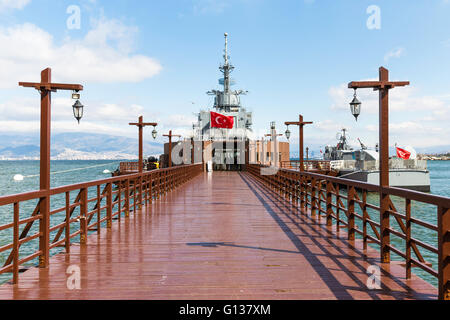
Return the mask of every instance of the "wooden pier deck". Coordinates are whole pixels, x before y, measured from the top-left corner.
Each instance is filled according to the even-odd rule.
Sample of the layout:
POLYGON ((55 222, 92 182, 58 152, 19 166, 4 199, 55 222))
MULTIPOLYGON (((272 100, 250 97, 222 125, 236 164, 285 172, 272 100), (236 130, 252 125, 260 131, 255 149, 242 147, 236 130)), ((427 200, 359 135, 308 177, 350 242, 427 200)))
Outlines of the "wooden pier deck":
POLYGON ((368 277, 366 272, 368 265, 379 264, 378 253, 374 250, 363 251, 360 241, 350 242, 332 232, 322 223, 306 215, 299 215, 297 209, 267 190, 248 173, 226 172, 202 173, 171 193, 127 218, 114 223, 110 231, 102 230, 101 234, 90 235, 86 246, 72 245, 70 254, 59 254, 51 258, 49 269, 33 268, 20 275, 19 285, 7 284, 0 286, 0 299, 170 299, 344 299, 437 299, 437 289, 417 277, 406 281, 404 268, 396 264, 382 265, 382 290, 369 290, 366 285, 368 277), (67 268, 72 265, 79 266, 81 271, 81 290, 67 290, 67 268))

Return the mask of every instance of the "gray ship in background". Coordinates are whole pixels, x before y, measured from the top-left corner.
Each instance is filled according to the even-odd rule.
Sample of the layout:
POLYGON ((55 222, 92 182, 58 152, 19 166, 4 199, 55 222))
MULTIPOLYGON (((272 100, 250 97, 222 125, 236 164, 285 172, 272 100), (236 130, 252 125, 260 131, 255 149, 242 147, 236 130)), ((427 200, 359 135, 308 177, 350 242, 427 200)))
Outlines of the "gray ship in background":
POLYGON ((247 111, 241 104, 241 95, 246 95, 249 91, 239 90, 232 90, 231 88, 236 82, 231 78, 231 74, 235 68, 230 62, 230 57, 228 54, 228 34, 224 33, 225 38, 224 61, 220 66, 219 69, 223 75, 219 80, 219 85, 223 86, 223 90, 212 90, 207 92, 207 94, 214 97, 213 107, 215 112, 228 117, 233 117, 234 121, 234 125, 232 129, 213 128, 211 125, 211 110, 201 110, 198 114, 198 121, 193 124, 193 139, 196 141, 205 141, 224 142, 223 149, 216 146, 213 157, 216 157, 216 163, 208 162, 208 167, 213 167, 214 170, 235 170, 240 169, 237 159, 245 156, 241 154, 244 150, 244 144, 251 139, 252 131, 252 113, 247 111), (226 144, 227 141, 235 141, 240 147, 236 146, 229 148, 226 144))
MULTIPOLYGON (((338 142, 336 146, 326 146, 323 158, 331 163, 331 168, 338 172, 338 176, 342 178, 379 185, 379 151, 376 145, 375 150, 371 150, 358 139, 361 146, 360 150, 355 150, 348 145, 349 138, 346 129, 343 129, 337 136, 338 142)), ((412 152, 410 159, 407 160, 396 157, 391 157, 389 161, 389 179, 390 186, 425 192, 430 192, 430 175, 427 169, 427 161, 417 159, 415 152, 412 152)))

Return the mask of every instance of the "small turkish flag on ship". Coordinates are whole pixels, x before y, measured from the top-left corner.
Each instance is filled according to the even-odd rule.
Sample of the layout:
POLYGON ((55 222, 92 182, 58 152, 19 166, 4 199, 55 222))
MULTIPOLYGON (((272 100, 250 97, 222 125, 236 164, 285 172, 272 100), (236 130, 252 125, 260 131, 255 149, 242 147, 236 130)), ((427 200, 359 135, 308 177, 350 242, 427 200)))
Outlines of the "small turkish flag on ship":
POLYGON ((232 129, 234 125, 234 118, 230 116, 225 116, 221 114, 213 112, 211 112, 211 128, 219 128, 232 129))
POLYGON ((411 152, 408 151, 401 148, 396 147, 397 155, 398 157, 402 159, 409 160, 411 156, 411 152))

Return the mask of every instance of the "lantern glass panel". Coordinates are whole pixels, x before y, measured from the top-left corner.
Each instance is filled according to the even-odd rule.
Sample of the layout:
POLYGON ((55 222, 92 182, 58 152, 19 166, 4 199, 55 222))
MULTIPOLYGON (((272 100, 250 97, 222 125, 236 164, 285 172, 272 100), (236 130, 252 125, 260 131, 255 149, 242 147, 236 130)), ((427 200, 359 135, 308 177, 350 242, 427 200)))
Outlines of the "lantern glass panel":
POLYGON ((78 99, 73 106, 73 113, 75 118, 79 123, 82 118, 83 116, 83 111, 84 107, 80 102, 78 99))
POLYGON ((289 140, 291 135, 291 133, 289 129, 287 129, 285 133, 287 139, 289 140))

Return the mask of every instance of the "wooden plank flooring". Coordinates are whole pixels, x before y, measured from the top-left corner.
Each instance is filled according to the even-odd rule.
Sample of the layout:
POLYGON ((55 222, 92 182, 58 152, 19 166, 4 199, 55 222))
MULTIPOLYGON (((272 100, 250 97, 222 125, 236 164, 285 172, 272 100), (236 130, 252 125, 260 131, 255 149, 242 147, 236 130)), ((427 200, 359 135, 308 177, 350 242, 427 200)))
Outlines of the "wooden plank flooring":
POLYGON ((20 275, 20 283, 14 286, 7 284, 0 287, 0 299, 190 299, 406 299, 437 299, 437 290, 426 282, 416 277, 410 280, 405 279, 403 267, 395 264, 382 266, 382 290, 369 290, 366 285, 367 277, 366 270, 369 265, 378 264, 377 253, 371 249, 365 253, 359 240, 352 244, 344 240, 345 230, 339 238, 324 225, 304 215, 299 215, 295 209, 266 190, 252 177, 245 173, 214 173, 201 175, 164 198, 127 219, 114 223, 111 232, 103 229, 99 236, 95 234, 89 236, 87 246, 72 245, 70 254, 60 254, 51 258, 50 267, 46 269, 33 268, 20 275), (67 268, 71 265, 78 265, 81 271, 81 290, 67 290, 67 268))

